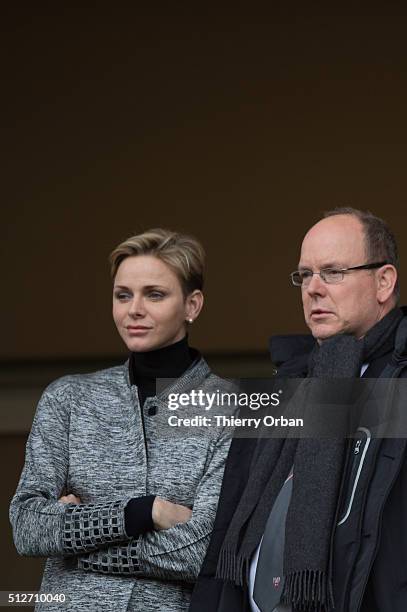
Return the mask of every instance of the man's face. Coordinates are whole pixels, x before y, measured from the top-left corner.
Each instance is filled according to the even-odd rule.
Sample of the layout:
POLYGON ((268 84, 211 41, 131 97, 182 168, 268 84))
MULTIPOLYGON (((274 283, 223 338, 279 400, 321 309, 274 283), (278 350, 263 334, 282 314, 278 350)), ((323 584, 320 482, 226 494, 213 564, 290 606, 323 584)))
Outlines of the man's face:
MULTIPOLYGON (((340 333, 353 333, 360 339, 383 315, 383 306, 378 300, 378 287, 375 270, 358 270, 345 274, 343 281, 337 284, 326 284, 317 273, 313 275, 309 285, 301 288, 305 320, 313 335, 319 341, 340 333)), ((365 244, 363 227, 357 218, 349 215, 337 215, 322 220, 312 227, 303 240, 298 270, 305 269, 317 272, 325 268, 347 268, 368 263, 365 250, 365 244)))

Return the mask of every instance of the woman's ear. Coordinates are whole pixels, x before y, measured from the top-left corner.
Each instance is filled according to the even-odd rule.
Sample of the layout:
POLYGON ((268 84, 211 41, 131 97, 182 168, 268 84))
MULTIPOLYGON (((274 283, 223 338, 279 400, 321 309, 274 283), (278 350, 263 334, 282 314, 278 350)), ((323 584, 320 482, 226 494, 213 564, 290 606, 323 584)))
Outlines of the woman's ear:
POLYGON ((188 323, 193 323, 199 315, 204 303, 204 297, 202 291, 198 290, 195 290, 187 296, 185 302, 185 307, 186 319, 188 323))

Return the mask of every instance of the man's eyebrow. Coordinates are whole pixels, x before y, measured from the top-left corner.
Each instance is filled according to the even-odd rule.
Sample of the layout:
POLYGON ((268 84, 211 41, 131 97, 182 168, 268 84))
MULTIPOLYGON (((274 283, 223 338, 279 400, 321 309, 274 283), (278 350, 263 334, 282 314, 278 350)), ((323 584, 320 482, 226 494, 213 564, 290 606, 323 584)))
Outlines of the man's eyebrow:
MULTIPOLYGON (((331 261, 326 263, 325 263, 318 269, 329 269, 331 268, 336 269, 340 269, 348 267, 346 266, 342 263, 337 261, 331 261)), ((299 271, 306 270, 311 270, 313 269, 309 266, 300 264, 298 265, 298 269, 299 271)))

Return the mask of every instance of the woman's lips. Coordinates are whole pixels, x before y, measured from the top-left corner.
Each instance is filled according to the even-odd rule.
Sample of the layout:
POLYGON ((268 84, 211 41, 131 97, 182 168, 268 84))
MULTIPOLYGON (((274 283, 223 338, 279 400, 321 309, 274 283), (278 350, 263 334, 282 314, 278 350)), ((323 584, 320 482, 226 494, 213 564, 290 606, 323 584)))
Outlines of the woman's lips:
POLYGON ((150 331, 151 328, 142 326, 136 326, 132 327, 128 326, 127 329, 129 335, 143 335, 150 331))

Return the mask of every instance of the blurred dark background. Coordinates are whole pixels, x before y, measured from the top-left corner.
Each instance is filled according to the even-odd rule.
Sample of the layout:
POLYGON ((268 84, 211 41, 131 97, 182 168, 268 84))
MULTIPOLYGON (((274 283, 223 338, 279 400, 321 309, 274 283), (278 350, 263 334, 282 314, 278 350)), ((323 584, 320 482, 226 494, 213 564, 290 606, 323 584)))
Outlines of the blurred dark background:
POLYGON ((117 363, 127 356, 111 320, 111 285, 107 263, 108 252, 129 235, 158 225, 192 233, 204 243, 208 256, 205 310, 191 332, 191 339, 221 374, 267 374, 271 368, 266 349, 270 334, 304 332, 299 291, 290 286, 288 275, 296 266, 302 237, 323 211, 339 205, 353 205, 384 217, 395 231, 400 246, 402 297, 405 264, 406 148, 407 69, 405 4, 390 1, 365 11, 356 2, 352 9, 325 3, 271 3, 265 8, 249 5, 209 6, 172 2, 147 6, 90 4, 20 3, 2 7, 1 30, 2 128, 2 254, 0 437, 3 472, 1 530, 6 535, 4 553, 7 563, 0 590, 38 588, 42 561, 18 558, 12 546, 6 511, 23 462, 25 440, 40 391, 55 376, 117 363))

